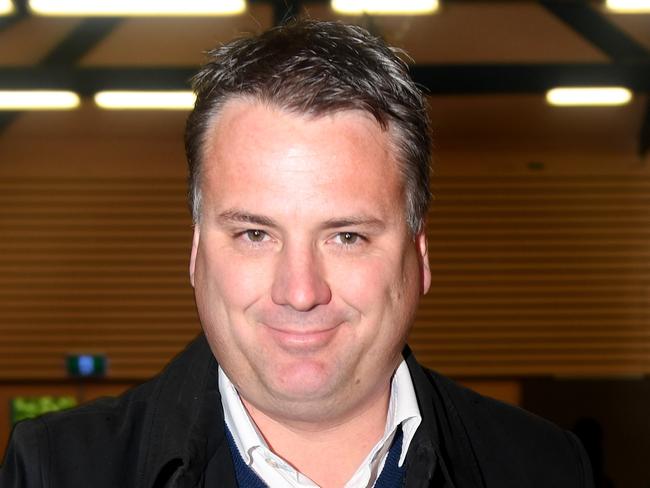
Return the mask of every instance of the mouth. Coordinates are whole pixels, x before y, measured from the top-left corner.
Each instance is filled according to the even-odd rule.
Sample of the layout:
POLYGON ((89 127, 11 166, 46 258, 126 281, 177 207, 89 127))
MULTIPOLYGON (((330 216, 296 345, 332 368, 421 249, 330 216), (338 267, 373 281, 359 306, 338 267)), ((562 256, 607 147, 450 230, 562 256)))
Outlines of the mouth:
POLYGON ((279 326, 264 324, 267 332, 275 343, 284 349, 292 351, 308 352, 320 349, 327 346, 337 333, 341 324, 337 324, 332 326, 313 328, 285 326, 279 326))

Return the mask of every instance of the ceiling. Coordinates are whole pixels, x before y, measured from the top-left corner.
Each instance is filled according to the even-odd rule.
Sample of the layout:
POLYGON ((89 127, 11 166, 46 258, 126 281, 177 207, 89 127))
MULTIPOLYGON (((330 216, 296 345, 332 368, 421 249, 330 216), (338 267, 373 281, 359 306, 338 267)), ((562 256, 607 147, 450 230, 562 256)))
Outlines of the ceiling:
POLYGON ((430 92, 431 113, 438 147, 524 147, 535 145, 556 150, 606 150, 646 156, 650 147, 650 111, 647 95, 650 91, 650 14, 612 14, 597 2, 541 1, 444 1, 435 15, 400 17, 347 17, 335 14, 325 1, 252 0, 246 13, 234 17, 212 18, 47 18, 30 16, 22 0, 15 16, 0 18, 0 89, 39 88, 70 88, 85 95, 81 109, 70 112, 0 113, 0 144, 11 144, 29 137, 85 137, 115 135, 141 137, 181 137, 185 112, 105 112, 94 107, 90 95, 103 88, 178 89, 187 88, 187 79, 202 61, 203 51, 242 33, 260 32, 296 12, 320 19, 341 19, 363 25, 413 56, 413 77, 430 92), (623 84, 635 90, 634 100, 626 106, 605 108, 556 108, 545 105, 544 92, 550 87, 568 84, 623 84))

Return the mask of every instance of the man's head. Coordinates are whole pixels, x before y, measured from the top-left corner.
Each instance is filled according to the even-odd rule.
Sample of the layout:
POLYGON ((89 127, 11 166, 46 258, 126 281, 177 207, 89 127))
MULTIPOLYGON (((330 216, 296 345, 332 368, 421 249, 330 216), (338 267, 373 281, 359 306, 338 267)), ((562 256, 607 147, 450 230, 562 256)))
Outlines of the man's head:
POLYGON ((333 22, 300 21, 273 29, 257 37, 240 39, 210 51, 208 61, 193 79, 193 87, 197 97, 196 105, 187 122, 185 143, 190 172, 189 199, 194 222, 199 222, 201 215, 201 178, 204 144, 209 127, 225 103, 233 98, 244 97, 268 103, 292 113, 316 116, 347 110, 360 110, 373 116, 382 128, 389 131, 405 186, 407 220, 414 235, 423 223, 430 199, 429 182, 429 167, 431 152, 430 126, 424 98, 409 76, 405 64, 392 49, 360 27, 333 22))
POLYGON ((279 420, 336 423, 384 399, 422 293, 428 290, 430 279, 422 222, 428 197, 427 162, 430 146, 424 102, 392 51, 360 29, 336 24, 300 23, 216 50, 211 64, 197 76, 197 109, 188 122, 188 156, 195 181, 194 204, 196 222, 190 269, 200 319, 212 350, 248 406, 279 420))

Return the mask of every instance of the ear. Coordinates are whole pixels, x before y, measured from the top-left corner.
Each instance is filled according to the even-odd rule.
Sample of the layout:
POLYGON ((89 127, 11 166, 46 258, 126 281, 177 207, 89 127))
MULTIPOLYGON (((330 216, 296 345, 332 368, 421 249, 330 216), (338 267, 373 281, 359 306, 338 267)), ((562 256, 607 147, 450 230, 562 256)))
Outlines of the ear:
POLYGON ((200 228, 198 224, 195 224, 194 227, 193 240, 192 244, 190 261, 189 268, 190 281, 193 288, 195 286, 195 282, 194 277, 196 261, 197 254, 200 237, 200 228))
POLYGON ((425 294, 429 291, 431 284, 431 274, 428 253, 427 237, 424 224, 416 236, 415 242, 420 260, 421 280, 422 288, 421 293, 425 294))

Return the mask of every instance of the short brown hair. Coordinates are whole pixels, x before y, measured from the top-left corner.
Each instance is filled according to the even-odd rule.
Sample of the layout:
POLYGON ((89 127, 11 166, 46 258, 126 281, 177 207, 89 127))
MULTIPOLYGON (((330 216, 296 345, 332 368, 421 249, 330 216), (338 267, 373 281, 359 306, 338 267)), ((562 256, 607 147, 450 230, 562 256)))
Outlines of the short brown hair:
POLYGON ((248 97, 269 103, 287 111, 316 116, 344 110, 361 110, 371 114, 384 129, 391 131, 405 185, 407 222, 414 234, 421 228, 430 201, 429 170, 431 147, 430 125, 425 98, 409 75, 407 65, 393 49, 361 27, 335 22, 322 22, 311 20, 298 20, 272 29, 258 36, 234 40, 209 52, 207 62, 192 79, 192 85, 197 97, 195 107, 188 118, 185 135, 185 145, 189 168, 189 204, 195 222, 199 222, 201 209, 200 177, 204 142, 212 121, 226 101, 236 97, 248 97))

